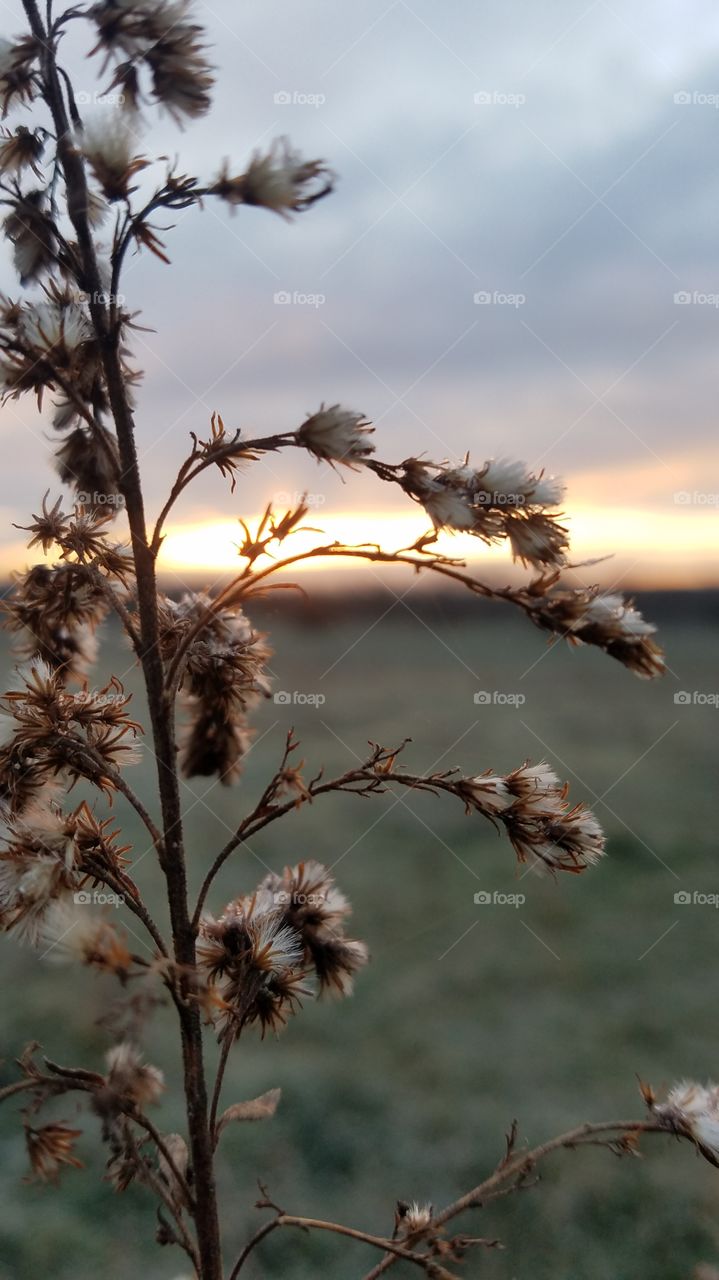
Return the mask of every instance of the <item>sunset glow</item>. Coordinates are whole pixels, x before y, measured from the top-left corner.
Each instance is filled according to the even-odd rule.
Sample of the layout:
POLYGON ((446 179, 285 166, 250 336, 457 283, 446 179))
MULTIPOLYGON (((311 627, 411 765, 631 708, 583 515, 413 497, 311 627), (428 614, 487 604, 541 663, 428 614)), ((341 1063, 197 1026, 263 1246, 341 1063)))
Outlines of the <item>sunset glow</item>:
MULTIPOLYGON (((609 554, 610 558, 586 571, 592 581, 612 582, 623 576, 630 586, 701 587, 716 582, 717 510, 688 510, 679 505, 669 512, 624 508, 573 507, 568 524, 571 532, 573 563, 609 554)), ((288 541, 278 555, 291 556, 337 539, 354 546, 370 540, 388 551, 409 546, 426 531, 427 523, 420 513, 357 512, 319 511, 307 518, 323 532, 301 532, 288 541)), ((224 575, 237 570, 241 531, 235 519, 210 519, 170 527, 164 544, 161 563, 165 570, 178 574, 203 571, 224 575)), ((512 564, 505 545, 488 547, 469 535, 442 534, 435 547, 441 553, 465 559, 476 569, 485 563, 493 578, 520 573, 512 564)), ((292 574, 337 570, 337 563, 319 559, 292 566, 292 574)), ((342 561, 342 572, 362 572, 361 561, 342 561)), ((247 521, 252 529, 257 520, 247 521)))

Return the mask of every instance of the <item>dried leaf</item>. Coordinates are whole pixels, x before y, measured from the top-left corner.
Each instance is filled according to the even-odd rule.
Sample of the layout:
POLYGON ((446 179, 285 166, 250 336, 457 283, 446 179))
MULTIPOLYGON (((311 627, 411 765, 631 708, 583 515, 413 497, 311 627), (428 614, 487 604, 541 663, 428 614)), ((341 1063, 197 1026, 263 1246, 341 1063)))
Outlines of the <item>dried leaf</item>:
POLYGON ((256 1121, 271 1118, 275 1113, 281 1097, 281 1092, 280 1088, 274 1088, 254 1099, 234 1104, 225 1110, 217 1123, 217 1132, 218 1136, 228 1124, 235 1122, 256 1121))

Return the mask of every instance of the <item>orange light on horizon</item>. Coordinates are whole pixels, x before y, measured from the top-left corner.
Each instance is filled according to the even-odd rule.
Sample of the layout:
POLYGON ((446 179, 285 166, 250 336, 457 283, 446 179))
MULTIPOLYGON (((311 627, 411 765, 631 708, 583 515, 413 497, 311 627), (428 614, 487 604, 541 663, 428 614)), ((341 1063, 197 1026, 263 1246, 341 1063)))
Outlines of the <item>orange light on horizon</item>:
MULTIPOLYGON (((714 510, 689 510, 681 507, 669 512, 637 508, 574 507, 566 522, 570 531, 572 563, 610 557, 591 567, 588 577, 593 581, 609 582, 623 575, 633 585, 695 587, 719 585, 717 514, 714 510)), ((317 546, 339 541, 347 545, 378 543, 386 552, 409 547, 427 530, 427 521, 419 512, 383 513, 352 511, 315 511, 306 518, 322 532, 301 532, 288 539, 281 548, 273 548, 276 560, 304 553, 317 546)), ((236 519, 208 519, 168 528, 159 568, 174 574, 208 572, 223 576, 239 568, 238 547, 242 534, 236 519)), ((494 579, 513 570, 506 543, 489 547, 470 535, 442 533, 433 549, 445 555, 465 559, 474 569, 485 564, 494 579)), ((338 570, 337 557, 302 561, 292 566, 292 574, 338 570)), ((348 558, 341 560, 342 571, 362 569, 362 561, 348 558)), ((263 567, 270 564, 269 556, 256 562, 263 567)), ((256 519, 247 522, 251 530, 256 526, 256 519)))
MULTIPOLYGON (((605 585, 620 581, 629 587, 704 588, 719 586, 719 528, 716 508, 678 504, 669 510, 655 507, 616 507, 575 504, 565 520, 570 532, 571 558, 581 579, 605 585), (582 563, 600 558, 601 562, 581 568, 582 563)), ((275 561, 309 551, 314 547, 338 541, 346 545, 379 544, 386 552, 410 547, 428 529, 428 521, 418 509, 402 512, 314 509, 305 520, 318 531, 298 532, 273 551, 275 561)), ((168 526, 157 570, 181 581, 184 574, 196 581, 202 574, 216 581, 240 570, 239 546, 244 535, 237 519, 208 516, 168 526)), ((432 548, 442 554, 467 561, 474 572, 485 569, 488 580, 519 580, 531 572, 513 564, 506 543, 488 546, 467 534, 442 533, 432 548)), ((291 566, 292 574, 366 572, 367 566, 359 559, 331 557, 301 561, 291 566)), ((43 558, 29 553, 19 540, 0 549, 0 571, 7 575, 43 558)), ((265 555, 255 563, 264 569, 273 561, 265 555)), ((258 516, 247 520, 250 529, 257 528, 258 516)), ((382 567, 373 565, 375 576, 382 567)))

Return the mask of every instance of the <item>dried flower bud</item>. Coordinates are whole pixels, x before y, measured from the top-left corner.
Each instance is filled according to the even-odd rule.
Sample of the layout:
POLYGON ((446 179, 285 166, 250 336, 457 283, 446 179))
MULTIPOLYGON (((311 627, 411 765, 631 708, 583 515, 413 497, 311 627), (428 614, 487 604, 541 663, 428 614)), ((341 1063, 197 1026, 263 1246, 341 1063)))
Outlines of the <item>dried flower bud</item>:
POLYGON ((36 1128, 25 1124, 25 1139, 33 1175, 43 1182, 57 1183, 62 1166, 82 1168, 82 1162, 72 1154, 76 1140, 83 1132, 77 1129, 71 1129, 63 1124, 55 1123, 36 1128))
POLYGON ((557 591, 532 600, 529 615, 540 628, 562 635, 572 644, 591 644, 600 648, 642 678, 651 678, 664 674, 665 666, 662 651, 651 638, 656 630, 654 625, 646 621, 632 603, 615 594, 603 595, 592 589, 579 588, 573 591, 557 591))
POLYGON ((281 137, 274 140, 267 154, 255 151, 246 172, 234 177, 230 177, 226 161, 218 178, 209 191, 233 206, 242 204, 265 207, 277 213, 286 220, 290 220, 293 213, 304 211, 333 190, 335 174, 321 161, 306 162, 292 148, 287 138, 281 137))
POLYGON ((271 873, 261 883, 260 892, 268 897, 289 927, 301 937, 306 962, 313 966, 322 990, 345 996, 351 995, 355 974, 367 963, 368 953, 365 943, 344 937, 343 925, 352 910, 349 902, 337 888, 330 872, 318 861, 310 860, 293 867, 286 867, 282 875, 271 873))
POLYGON ((38 43, 32 35, 26 35, 12 42, 0 37, 0 98, 2 102, 2 115, 6 115, 11 106, 31 101, 38 83, 37 68, 40 49, 38 43))
POLYGON ((278 1031, 284 1026, 289 1015, 295 1012, 302 996, 310 993, 303 984, 305 975, 301 968, 303 945, 297 933, 286 924, 282 912, 277 909, 266 894, 260 892, 250 898, 239 898, 229 903, 219 920, 205 915, 200 924, 198 959, 201 969, 205 971, 210 989, 216 992, 223 1037, 237 1038, 244 1025, 259 1024, 264 1035, 267 1029, 278 1031))
POLYGON ((0 171, 6 174, 20 176, 25 168, 31 168, 37 178, 43 178, 38 164, 43 154, 46 135, 43 129, 31 130, 24 126, 18 126, 14 131, 7 129, 0 130, 0 171))
POLYGON ((140 93, 137 75, 132 73, 132 64, 144 61, 150 71, 154 95, 179 124, 184 116, 193 119, 205 114, 211 104, 209 91, 213 83, 212 69, 205 56, 203 28, 187 19, 192 7, 187 0, 102 0, 88 11, 97 26, 99 40, 92 52, 102 49, 107 53, 103 69, 110 57, 123 54, 131 61, 120 66, 113 82, 113 87, 121 86, 133 106, 139 102, 140 93))
POLYGON ((447 528, 470 532, 489 544, 508 537, 514 558, 540 565, 560 565, 566 561, 567 530, 552 516, 545 513, 544 508, 555 503, 563 494, 563 486, 557 478, 531 475, 523 464, 504 460, 487 462, 478 470, 470 466, 468 460, 455 468, 411 458, 403 463, 401 484, 405 491, 425 508, 436 529, 447 528))
POLYGON ((133 143, 136 137, 136 129, 132 128, 126 115, 118 110, 103 117, 90 120, 76 137, 76 146, 88 161, 106 199, 111 202, 127 198, 136 188, 130 185, 134 176, 149 164, 144 157, 133 154, 133 143))
POLYGON ((719 1086, 709 1083, 705 1086, 689 1081, 682 1081, 674 1086, 668 1096, 666 1104, 654 1105, 653 1114, 679 1132, 692 1139, 702 1154, 714 1165, 719 1167, 719 1086))
POLYGON ((201 623, 205 623, 187 649, 180 684, 191 720, 183 735, 181 758, 184 776, 217 776, 228 785, 239 775, 242 759, 249 748, 251 737, 245 716, 261 697, 268 696, 270 687, 265 668, 270 652, 261 633, 255 633, 241 609, 215 608, 211 597, 203 593, 186 593, 178 603, 166 598, 159 603, 160 647, 164 659, 171 662, 188 633, 201 623))
POLYGON ((526 763, 504 778, 489 774, 461 779, 452 788, 469 809, 475 809, 491 820, 504 825, 520 862, 530 860, 552 872, 559 871, 579 872, 598 861, 604 851, 604 835, 596 817, 581 803, 570 809, 567 800, 568 786, 562 784, 546 762, 533 766, 526 763))
POLYGON ((398 1201, 395 1216, 395 1230, 393 1238, 398 1240, 416 1242, 423 1237, 431 1226, 434 1209, 432 1204, 428 1203, 421 1205, 415 1201, 410 1203, 403 1201, 398 1201))
POLYGON ((142 1109, 146 1106, 157 1102, 165 1086, 163 1073, 157 1068, 143 1063, 140 1051, 130 1042, 122 1042, 109 1050, 106 1055, 106 1063, 108 1070, 106 1079, 107 1091, 114 1096, 121 1104, 136 1106, 142 1109))
POLYGON ((112 922, 88 905, 61 898, 50 905, 43 921, 42 929, 36 944, 43 957, 54 963, 78 962, 124 980, 130 971, 132 959, 124 936, 112 922))
POLYGON ((7 629, 18 634, 20 656, 29 659, 39 657, 51 667, 68 675, 82 676, 94 661, 96 648, 95 633, 99 624, 107 616, 108 604, 102 589, 89 579, 82 567, 70 564, 60 564, 53 567, 37 564, 24 575, 17 577, 12 590, 2 606, 7 629))
POLYGON ((11 213, 4 220, 5 235, 14 244, 14 263, 23 285, 37 278, 56 263, 56 237, 52 221, 46 210, 46 194, 44 190, 36 190, 18 198, 11 213))
POLYGON ((374 431, 362 414, 345 410, 338 404, 326 408, 323 402, 318 412, 309 416, 297 432, 297 441, 319 460, 343 463, 352 469, 365 462, 374 449, 366 437, 374 431))
POLYGON ((122 505, 120 486, 121 465, 117 445, 113 436, 103 428, 97 427, 91 430, 79 426, 69 434, 55 455, 56 467, 62 482, 73 487, 77 494, 79 503, 91 511, 100 510, 109 516, 115 515, 122 505))

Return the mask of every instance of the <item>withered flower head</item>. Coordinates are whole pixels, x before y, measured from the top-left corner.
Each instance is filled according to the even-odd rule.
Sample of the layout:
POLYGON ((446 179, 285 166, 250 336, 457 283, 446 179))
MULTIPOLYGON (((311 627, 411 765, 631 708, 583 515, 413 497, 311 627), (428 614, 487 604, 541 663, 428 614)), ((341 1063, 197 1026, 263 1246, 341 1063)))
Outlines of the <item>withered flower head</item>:
POLYGON ((30 167, 37 178, 43 178, 38 164, 43 154, 46 134, 42 129, 31 130, 24 126, 18 126, 14 131, 3 128, 0 133, 0 171, 12 175, 20 175, 25 168, 30 167))
POLYGON ((113 516, 121 509, 123 501, 120 489, 120 460, 116 442, 109 432, 99 426, 90 431, 84 427, 78 427, 67 436, 55 455, 57 471, 62 482, 73 487, 80 505, 113 516))
POLYGON ((56 237, 51 218, 47 211, 46 194, 44 190, 37 190, 18 197, 11 213, 5 218, 4 225, 5 234, 14 246, 14 263, 23 285, 35 279, 56 263, 56 237))
POLYGON ((532 604, 528 614, 539 627, 564 637, 572 644, 590 644, 598 647, 620 662, 641 678, 652 678, 664 674, 666 669, 662 651, 652 638, 656 630, 655 626, 644 619, 632 602, 616 594, 601 595, 596 589, 580 588, 572 591, 558 591, 541 594, 532 604))
POLYGON ((467 459, 460 465, 438 464, 411 458, 403 463, 401 484, 405 491, 425 508, 436 530, 446 528, 470 532, 489 544, 508 538, 515 559, 539 565, 560 565, 565 563, 568 544, 567 529, 544 509, 557 503, 563 492, 562 482, 557 478, 530 474, 522 463, 489 460, 480 470, 472 467, 467 459))
POLYGON ((475 809, 490 819, 504 825, 520 862, 530 861, 552 872, 560 871, 580 872, 598 861, 604 852, 605 839, 600 824, 590 810, 580 803, 570 808, 567 799, 568 786, 561 784, 556 774, 544 761, 537 765, 524 764, 505 777, 489 774, 460 779, 453 788, 469 809, 475 809))
POLYGON ((39 86, 38 65, 40 49, 39 44, 32 35, 26 35, 13 41, 0 37, 0 99, 2 103, 2 112, 3 118, 12 106, 30 102, 39 86))
POLYGON ((343 463, 352 469, 365 462, 374 449, 367 438, 374 430, 366 420, 363 414, 345 410, 338 404, 326 408, 323 402, 319 411, 309 416, 296 433, 298 441, 319 460, 343 463))
POLYGON ((304 211, 333 190, 335 176, 323 161, 306 162, 291 146, 287 138, 281 137, 274 140, 267 153, 255 152, 246 171, 238 176, 230 176, 226 161, 217 180, 210 189, 210 193, 218 196, 232 206, 243 204, 265 207, 277 213, 286 220, 290 220, 293 213, 304 211))
POLYGON ((78 962, 105 973, 115 975, 123 982, 132 966, 132 958, 128 949, 126 937, 114 923, 92 906, 66 898, 60 898, 52 903, 45 915, 41 933, 36 944, 43 957, 54 963, 78 962))
POLYGON ((76 693, 68 691, 63 684, 61 673, 37 663, 22 680, 22 689, 8 691, 0 700, 0 709, 11 717, 12 734, 8 743, 0 749, 0 791, 9 805, 13 801, 12 773, 19 760, 34 764, 38 776, 62 777, 73 783, 83 777, 112 797, 117 769, 138 760, 134 740, 141 727, 126 714, 129 697, 125 696, 120 683, 113 677, 107 686, 98 690, 84 689, 76 693))
POLYGON ((57 1183, 62 1166, 82 1168, 82 1162, 73 1155, 76 1139, 81 1136, 82 1130, 72 1129, 60 1123, 53 1123, 35 1129, 27 1123, 25 1127, 25 1138, 33 1176, 44 1182, 57 1183))
POLYGON ((99 40, 92 53, 101 49, 106 53, 104 67, 110 57, 123 55, 130 61, 120 64, 112 86, 122 88, 131 106, 137 106, 141 95, 137 74, 133 67, 144 62, 150 72, 154 96, 179 124, 185 116, 192 119, 205 114, 211 103, 209 92, 213 83, 212 69, 205 56, 203 28, 190 20, 191 6, 188 0, 101 0, 88 11, 97 26, 99 40))
POLYGON ((305 975, 301 967, 303 947, 298 934, 287 925, 282 914, 264 893, 260 892, 251 897, 232 900, 218 920, 206 915, 201 921, 197 959, 210 989, 216 993, 222 1037, 236 1038, 245 1025, 259 1024, 264 1035, 267 1029, 278 1031, 296 1009, 302 996, 310 993, 304 984, 305 975))
POLYGON ((281 914, 284 921, 302 939, 305 961, 314 968, 322 990, 344 996, 351 995, 355 975, 368 961, 368 952, 364 943, 344 936, 344 924, 351 912, 351 905, 337 888, 330 872, 318 861, 310 860, 293 867, 286 867, 281 876, 271 872, 262 882, 260 890, 281 914))
POLYGON ((117 1100, 125 1105, 129 1103, 142 1109, 146 1106, 157 1102, 165 1086, 163 1074, 157 1067, 143 1063, 141 1051, 130 1042, 126 1041, 112 1047, 106 1054, 107 1075, 106 1080, 107 1091, 116 1096, 117 1100))
POLYGON ((133 153, 133 145, 137 135, 126 114, 117 109, 111 114, 90 120, 76 137, 76 148, 86 158, 106 199, 111 202, 127 199, 136 188, 130 185, 135 175, 147 167, 149 160, 133 153))
POLYGON ((668 1095, 666 1103, 652 1105, 652 1114, 674 1130, 692 1139, 700 1151, 710 1163, 719 1167, 719 1086, 709 1082, 705 1087, 693 1081, 682 1081, 674 1086, 668 1095))
POLYGON ((240 608, 218 608, 205 593, 186 593, 178 603, 166 597, 159 601, 160 643, 163 658, 168 662, 173 659, 189 634, 204 624, 188 647, 182 671, 181 688, 190 720, 184 733, 181 751, 182 768, 186 776, 219 776, 227 785, 239 774, 242 759, 249 747, 251 736, 246 720, 247 712, 263 697, 268 696, 270 687, 265 669, 270 653, 263 634, 254 632, 248 619, 240 608))
MULTIPOLYGON (((39 658, 53 668, 73 676, 82 677, 95 658, 95 631, 107 614, 108 604, 102 589, 90 580, 82 567, 67 563, 53 566, 36 565, 25 574, 18 576, 8 597, 2 604, 7 629, 18 634, 20 656, 28 659, 39 658)), ((49 527, 39 519, 38 535, 49 534, 49 527)))

